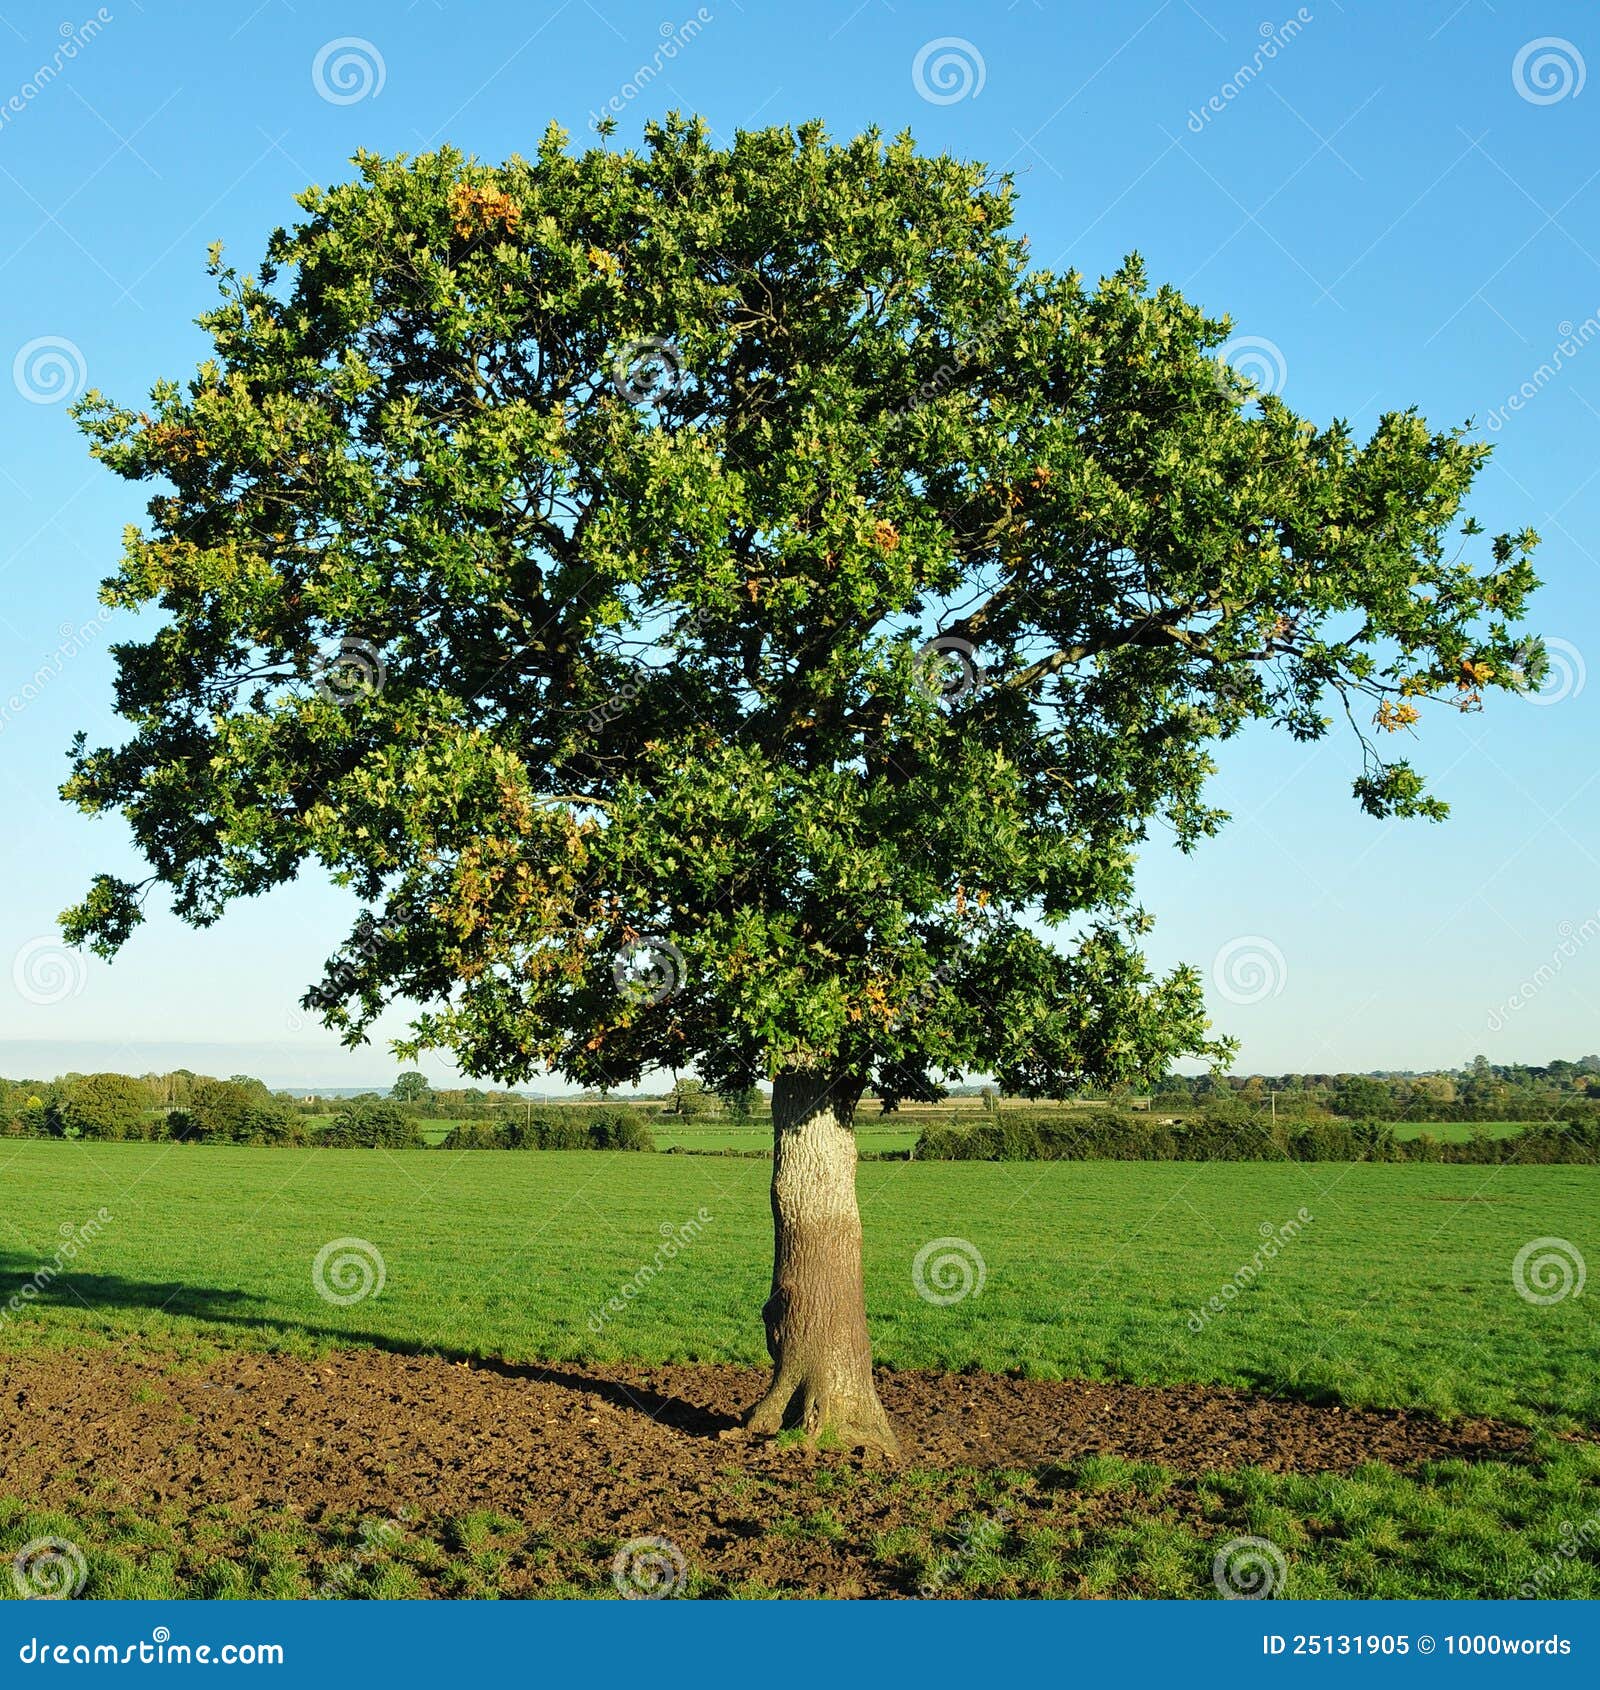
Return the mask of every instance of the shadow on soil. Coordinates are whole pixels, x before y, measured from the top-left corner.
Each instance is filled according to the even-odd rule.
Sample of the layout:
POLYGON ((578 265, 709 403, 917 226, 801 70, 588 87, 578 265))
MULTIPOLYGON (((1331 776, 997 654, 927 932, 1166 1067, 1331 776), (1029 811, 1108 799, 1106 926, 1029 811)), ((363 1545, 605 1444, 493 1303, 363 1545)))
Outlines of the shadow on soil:
POLYGON ((240 1289, 140 1280, 117 1274, 70 1271, 41 1284, 39 1257, 0 1249, 0 1311, 32 1305, 163 1313, 261 1333, 293 1332, 337 1348, 366 1347, 400 1355, 436 1357, 513 1379, 541 1380, 607 1401, 620 1409, 634 1411, 693 1436, 712 1437, 738 1426, 740 1418, 636 1385, 628 1385, 551 1364, 518 1364, 474 1350, 406 1342, 381 1333, 332 1327, 251 1313, 249 1307, 262 1301, 240 1289))

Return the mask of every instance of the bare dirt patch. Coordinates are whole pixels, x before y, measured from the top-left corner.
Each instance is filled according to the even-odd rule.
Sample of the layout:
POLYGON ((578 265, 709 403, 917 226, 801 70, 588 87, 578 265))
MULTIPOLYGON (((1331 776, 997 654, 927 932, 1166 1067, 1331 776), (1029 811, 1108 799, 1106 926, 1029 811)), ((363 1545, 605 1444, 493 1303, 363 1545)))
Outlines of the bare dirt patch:
MULTIPOLYGON (((652 1485, 693 1481, 715 1465, 766 1466, 797 1454, 736 1433, 739 1415, 764 1389, 764 1374, 735 1366, 522 1366, 471 1364, 364 1348, 309 1358, 236 1351, 196 1371, 109 1349, 31 1354, 0 1360, 5 1439, 0 1448, 0 1490, 45 1492, 66 1473, 133 1496, 178 1499, 202 1489, 208 1499, 275 1502, 409 1500, 457 1509, 525 1504, 534 1478, 543 1496, 591 1497, 612 1472, 652 1485)), ((1404 1468, 1434 1459, 1516 1457, 1528 1446, 1524 1429, 1484 1419, 1445 1423, 1425 1414, 1322 1406, 1197 1385, 1150 1387, 1083 1381, 1051 1382, 973 1373, 882 1372, 879 1384, 909 1466, 1034 1467, 1101 1455, 1152 1461, 1188 1475, 1253 1465, 1276 1471, 1347 1472, 1369 1459, 1404 1468)))
MULTIPOLYGON (((580 1547, 660 1533, 727 1587, 742 1580, 833 1594, 905 1594, 875 1548, 917 1508, 919 1529, 944 1530, 974 1499, 973 1482, 945 1483, 957 1469, 1030 1469, 1030 1489, 1054 1523, 1077 1529, 1117 1518, 1135 1499, 1083 1492, 1064 1470, 1092 1455, 1113 1455, 1191 1475, 1255 1465, 1278 1471, 1345 1472, 1374 1458, 1404 1469, 1435 1458, 1518 1459, 1529 1443, 1523 1429, 1484 1420, 1446 1424, 1425 1415, 1317 1406, 1192 1385, 1158 1388, 1081 1381, 1054 1383, 980 1374, 881 1373, 880 1389, 907 1456, 898 1470, 877 1459, 745 1439, 736 1421, 765 1385, 757 1370, 724 1366, 512 1367, 361 1349, 310 1357, 232 1351, 202 1365, 111 1347, 0 1357, 0 1494, 69 1509, 84 1503, 152 1511, 197 1504, 315 1521, 365 1515, 428 1523, 488 1510, 565 1549, 528 1581, 528 1595, 594 1555, 580 1547), (831 1467, 839 1481, 821 1498, 818 1477, 831 1467), (806 1523, 823 1499, 827 1517, 813 1529, 806 1523), (929 1475, 928 1483, 898 1482, 910 1471, 929 1475)), ((1199 1513, 1193 1487, 1176 1485, 1165 1501, 1176 1517, 1199 1513)))

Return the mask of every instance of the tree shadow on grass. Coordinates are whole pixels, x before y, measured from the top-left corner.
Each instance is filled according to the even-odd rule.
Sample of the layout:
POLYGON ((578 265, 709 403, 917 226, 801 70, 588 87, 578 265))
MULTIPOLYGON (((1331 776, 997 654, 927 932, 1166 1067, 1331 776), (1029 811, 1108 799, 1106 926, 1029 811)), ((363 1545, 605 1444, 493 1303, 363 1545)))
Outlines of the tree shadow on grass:
POLYGON ((89 1272, 73 1267, 53 1272, 35 1255, 0 1249, 0 1361, 4 1357, 7 1326, 26 1318, 30 1307, 130 1311, 163 1314, 264 1335, 293 1333, 334 1348, 371 1348, 402 1356, 434 1357, 515 1380, 539 1381, 603 1400, 624 1411, 633 1411, 692 1436, 713 1437, 740 1424, 737 1416, 645 1385, 607 1377, 598 1369, 588 1373, 572 1363, 515 1363, 477 1349, 410 1341, 388 1334, 297 1320, 284 1312, 265 1314, 266 1300, 240 1288, 198 1285, 191 1282, 143 1280, 115 1273, 89 1272))

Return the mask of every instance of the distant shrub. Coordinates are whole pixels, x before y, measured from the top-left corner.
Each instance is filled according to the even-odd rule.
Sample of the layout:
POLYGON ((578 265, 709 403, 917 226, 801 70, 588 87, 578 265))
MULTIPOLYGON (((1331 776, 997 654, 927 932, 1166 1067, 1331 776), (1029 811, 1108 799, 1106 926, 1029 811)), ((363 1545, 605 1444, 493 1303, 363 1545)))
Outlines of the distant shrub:
POLYGON ((116 1073, 94 1073, 71 1078, 46 1108, 45 1121, 48 1132, 61 1137, 110 1140, 140 1137, 153 1101, 149 1088, 133 1078, 116 1073))
POLYGON ((508 1148, 499 1126, 490 1122, 467 1120, 456 1124, 446 1136, 439 1148, 450 1150, 484 1150, 508 1148))
POLYGON ((270 1145, 299 1142, 299 1123, 292 1105, 272 1097, 260 1083, 234 1080, 198 1079, 191 1086, 186 1108, 173 1111, 166 1120, 165 1137, 183 1140, 219 1143, 270 1145))
POLYGON ((634 1151, 651 1151, 655 1148, 653 1138, 643 1119, 635 1110, 625 1107, 606 1107, 592 1111, 590 1134, 595 1148, 634 1151))
POLYGON ((416 1121, 393 1104, 384 1102, 361 1102, 341 1109, 317 1141, 330 1148, 373 1148, 404 1149, 423 1148, 425 1143, 416 1121))
POLYGON ((567 1110, 534 1111, 521 1116, 511 1115, 501 1123, 463 1122, 450 1131, 441 1148, 456 1150, 465 1149, 621 1150, 654 1151, 654 1141, 640 1114, 628 1107, 584 1107, 567 1110))
POLYGON ((987 1116, 980 1125, 927 1128, 916 1145, 915 1160, 1080 1160, 1084 1159, 1167 1160, 1175 1156, 1176 1142, 1172 1129, 1138 1116, 1107 1111, 1015 1112, 987 1116))

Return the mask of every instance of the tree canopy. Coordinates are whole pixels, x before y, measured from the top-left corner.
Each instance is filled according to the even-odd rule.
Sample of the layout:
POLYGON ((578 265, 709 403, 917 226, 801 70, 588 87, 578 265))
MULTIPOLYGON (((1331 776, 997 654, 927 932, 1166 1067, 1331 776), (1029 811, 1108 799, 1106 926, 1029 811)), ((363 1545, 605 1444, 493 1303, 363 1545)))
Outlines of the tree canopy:
POLYGON ((320 863, 367 909, 306 1000, 355 1041, 391 1001, 420 1005, 402 1056, 443 1046, 471 1072, 513 1081, 550 1068, 591 1086, 691 1064, 721 1092, 795 1069, 861 1076, 891 1100, 966 1069, 1028 1094, 1151 1078, 1176 1055, 1218 1056, 1193 968, 1154 978, 1141 955, 1134 854, 1158 825, 1188 849, 1225 819, 1204 796, 1216 743, 1263 719, 1306 741, 1348 721, 1363 748, 1354 796, 1374 816, 1442 814, 1396 745, 1431 700, 1469 708, 1540 669, 1515 627, 1532 586, 1532 532, 1485 537, 1462 506, 1487 447, 1400 408, 1359 441, 1344 421, 1313 424, 1218 361, 1232 326, 1148 279, 1137 256, 1097 282, 1032 266, 1006 177, 874 132, 834 145, 818 125, 743 133, 721 148, 698 120, 669 119, 638 148, 573 150, 553 127, 532 157, 485 165, 448 149, 412 159, 360 155, 353 181, 309 190, 253 275, 212 258, 223 299, 202 321, 215 350, 187 383, 160 382, 143 409, 89 394, 78 411, 96 458, 156 491, 103 595, 115 608, 159 610, 159 626, 116 647, 124 744, 77 748, 66 795, 88 811, 122 813, 153 873, 142 885, 102 876, 65 920, 69 935, 109 954, 133 931, 152 883, 197 924, 320 863))

